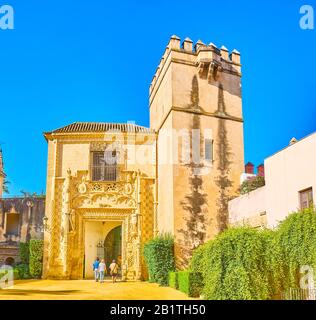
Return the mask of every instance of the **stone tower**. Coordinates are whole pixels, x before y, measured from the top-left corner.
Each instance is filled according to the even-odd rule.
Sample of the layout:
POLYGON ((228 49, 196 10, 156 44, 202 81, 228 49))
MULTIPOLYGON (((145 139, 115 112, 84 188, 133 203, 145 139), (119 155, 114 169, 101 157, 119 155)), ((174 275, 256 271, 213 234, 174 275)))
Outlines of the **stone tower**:
POLYGON ((4 171, 3 158, 2 150, 0 148, 0 198, 2 198, 3 193, 4 181, 5 175, 4 171))
POLYGON ((224 46, 219 49, 213 44, 206 45, 199 40, 194 46, 192 41, 187 38, 181 43, 177 36, 172 36, 168 44, 151 83, 149 96, 150 104, 150 127, 158 132, 157 142, 158 210, 158 229, 160 233, 171 232, 175 237, 176 260, 178 268, 186 268, 193 249, 202 243, 212 238, 226 227, 227 219, 227 201, 238 189, 240 175, 243 171, 244 158, 241 86, 241 74, 240 53, 235 50, 230 53, 224 46))

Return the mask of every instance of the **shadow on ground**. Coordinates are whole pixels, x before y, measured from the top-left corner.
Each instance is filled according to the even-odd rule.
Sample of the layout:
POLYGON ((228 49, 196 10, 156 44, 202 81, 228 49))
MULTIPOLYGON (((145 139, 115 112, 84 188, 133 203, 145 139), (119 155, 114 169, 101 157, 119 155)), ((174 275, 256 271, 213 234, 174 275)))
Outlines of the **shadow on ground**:
POLYGON ((78 290, 55 290, 57 291, 49 290, 32 290, 26 289, 28 290, 11 289, 5 290, 7 289, 0 289, 0 296, 3 295, 25 295, 23 296, 30 295, 38 294, 43 295, 67 295, 77 293, 82 293, 82 291, 78 290))

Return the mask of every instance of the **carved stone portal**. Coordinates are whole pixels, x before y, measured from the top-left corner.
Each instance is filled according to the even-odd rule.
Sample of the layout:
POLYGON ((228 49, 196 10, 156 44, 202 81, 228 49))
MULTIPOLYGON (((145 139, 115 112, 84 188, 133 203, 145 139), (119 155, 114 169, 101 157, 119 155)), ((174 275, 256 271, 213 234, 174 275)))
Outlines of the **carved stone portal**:
MULTIPOLYGON (((141 249, 142 238, 141 231, 141 207, 138 200, 140 196, 141 192, 140 174, 135 172, 127 172, 124 179, 115 183, 103 182, 93 182, 88 180, 86 172, 78 172, 73 176, 69 170, 65 179, 60 179, 56 185, 57 190, 57 194, 60 194, 60 201, 55 202, 54 223, 52 226, 50 245, 49 249, 50 255, 47 278, 64 278, 79 279, 84 277, 84 259, 90 249, 85 246, 85 223, 89 221, 95 221, 101 224, 110 225, 114 222, 122 226, 121 261, 122 280, 142 280, 141 249)), ((152 234, 152 229, 146 233, 152 234)), ((152 211, 147 213, 152 216, 152 211)), ((96 243, 100 240, 96 237, 96 243)), ((146 192, 144 189, 144 196, 146 192)))

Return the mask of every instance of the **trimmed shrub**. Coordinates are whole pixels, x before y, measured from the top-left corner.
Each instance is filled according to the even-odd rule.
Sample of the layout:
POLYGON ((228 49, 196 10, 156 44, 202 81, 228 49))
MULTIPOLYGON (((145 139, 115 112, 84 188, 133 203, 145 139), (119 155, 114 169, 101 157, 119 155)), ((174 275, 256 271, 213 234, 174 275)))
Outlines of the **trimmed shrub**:
POLYGON ((178 273, 176 272, 169 272, 169 286, 175 289, 178 289, 178 273))
POLYGON ((14 269, 13 272, 13 279, 15 280, 19 280, 20 279, 19 272, 18 270, 14 269))
POLYGON ((42 273, 42 269, 43 249, 43 240, 33 239, 31 239, 30 242, 29 246, 30 250, 29 267, 30 271, 30 275, 35 278, 40 278, 42 273))
POLYGON ((202 292, 204 285, 202 273, 198 272, 194 272, 190 271, 189 276, 189 296, 192 297, 201 297, 199 296, 203 293, 202 292))
POLYGON ((185 293, 189 296, 192 297, 199 297, 202 291, 203 287, 203 279, 201 273, 197 272, 193 272, 188 270, 186 271, 179 271, 178 274, 178 287, 180 291, 185 293))
POLYGON ((148 270, 149 278, 149 282, 156 282, 164 286, 168 286, 168 276, 170 271, 175 271, 174 248, 174 241, 172 235, 164 234, 166 235, 161 235, 151 240, 144 245, 144 256, 145 260, 148 270))
POLYGON ((21 279, 29 279, 30 277, 29 265, 27 264, 19 264, 14 267, 14 272, 16 271, 18 274, 18 278, 21 279))
MULTIPOLYGON (((191 267, 194 271, 198 271, 202 270, 204 283, 203 294, 206 299, 221 300, 240 300, 263 299, 270 299, 270 294, 265 255, 265 249, 268 235, 264 232, 259 231, 246 227, 229 229, 220 234, 213 240, 204 245, 201 249, 194 252, 195 257, 192 260, 191 267)), ((180 273, 179 275, 179 288, 180 286, 180 273)))
POLYGON ((29 243, 27 242, 20 242, 19 245, 19 254, 21 261, 22 264, 29 264, 29 243))
POLYGON ((203 276, 204 271, 206 267, 206 261, 207 263, 205 251, 206 252, 208 247, 211 245, 212 241, 210 241, 206 243, 201 245, 197 248, 194 251, 191 260, 190 259, 189 269, 195 272, 199 272, 203 276))
POLYGON ((185 294, 189 295, 189 272, 187 271, 179 271, 178 274, 178 289, 182 292, 187 293, 185 294))

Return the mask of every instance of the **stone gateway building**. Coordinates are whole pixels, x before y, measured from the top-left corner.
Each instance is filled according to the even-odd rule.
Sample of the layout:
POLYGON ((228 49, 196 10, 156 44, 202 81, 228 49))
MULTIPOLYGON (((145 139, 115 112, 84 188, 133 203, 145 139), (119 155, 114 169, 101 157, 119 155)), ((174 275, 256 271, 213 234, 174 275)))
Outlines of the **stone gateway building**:
POLYGON ((44 278, 82 279, 93 277, 92 264, 97 255, 108 263, 113 259, 117 259, 121 267, 122 280, 145 280, 147 276, 142 252, 144 243, 158 234, 171 233, 175 238, 175 252, 177 267, 181 269, 187 267, 193 249, 213 237, 226 226, 228 215, 228 201, 237 191, 244 161, 240 54, 235 50, 230 54, 224 46, 220 50, 213 44, 206 45, 199 40, 195 45, 187 37, 182 43, 178 37, 172 36, 160 62, 152 81, 149 94, 150 128, 129 124, 99 123, 74 123, 44 134, 48 144, 48 159, 46 209, 44 244, 44 278))

